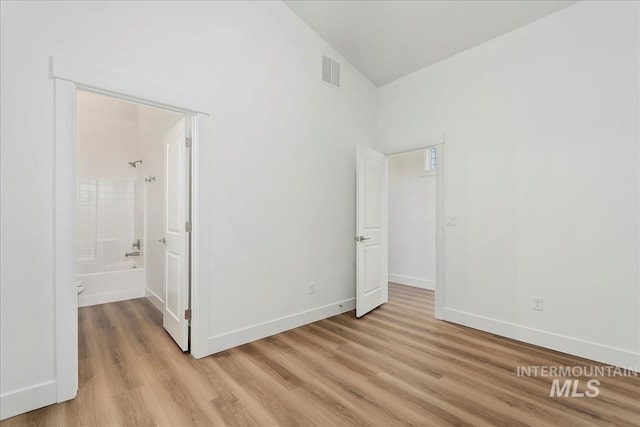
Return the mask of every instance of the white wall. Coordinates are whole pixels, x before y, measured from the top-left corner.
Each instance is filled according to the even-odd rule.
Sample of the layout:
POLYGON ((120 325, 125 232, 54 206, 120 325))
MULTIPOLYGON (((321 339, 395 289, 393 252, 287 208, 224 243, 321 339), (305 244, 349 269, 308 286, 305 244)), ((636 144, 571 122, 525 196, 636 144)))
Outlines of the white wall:
POLYGON ((156 307, 161 310, 164 302, 164 268, 165 246, 157 241, 164 236, 165 188, 165 153, 164 136, 184 115, 173 112, 141 105, 138 108, 138 139, 141 147, 143 161, 142 170, 147 177, 155 177, 155 181, 144 183, 145 205, 145 237, 143 245, 145 272, 145 294, 156 307))
POLYGON ((280 2, 64 2, 1 2, 1 30, 1 227, 2 231, 0 373, 2 418, 56 399, 49 394, 56 379, 54 368, 53 239, 53 85, 49 77, 49 56, 61 56, 141 77, 205 97, 214 122, 215 138, 199 146, 201 258, 200 281, 210 287, 209 337, 220 347, 224 338, 260 324, 287 325, 287 319, 309 319, 338 312, 338 302, 349 303, 354 297, 354 169, 356 144, 371 145, 375 139, 376 88, 344 60, 280 2), (342 88, 338 91, 319 82, 322 53, 342 61, 342 88), (316 281, 316 294, 308 294, 308 281, 316 281))
POLYGON ((388 157, 389 180, 388 187, 389 213, 389 281, 429 289, 435 289, 435 170, 425 172, 425 150, 419 150, 388 157))
MULTIPOLYGON (((85 231, 97 228, 92 245, 97 249, 96 259, 80 259, 78 267, 79 280, 85 281, 85 290, 79 297, 79 306, 91 305, 146 295, 158 308, 162 309, 164 290, 164 246, 157 240, 163 237, 164 219, 164 175, 165 171, 164 146, 164 134, 185 115, 167 110, 123 101, 112 97, 81 91, 78 95, 78 177, 93 180, 99 176, 99 189, 108 192, 109 199, 99 195, 98 206, 83 207, 83 194, 88 191, 81 184, 78 223, 80 245, 85 244, 85 231), (134 265, 145 268, 130 275, 110 275, 99 276, 84 274, 130 269, 134 265), (123 253, 136 250, 130 245, 139 238, 142 242, 141 252, 144 258, 125 258, 123 253), (134 169, 127 163, 136 160, 143 160, 134 169), (97 220, 98 224, 86 224, 86 218, 97 220), (145 182, 145 176, 155 177, 155 181, 145 182), (111 253, 111 260, 105 260, 105 253, 111 253), (122 262, 115 264, 114 255, 122 262)), ((83 248, 79 247, 79 254, 81 258, 83 248)))
POLYGON ((84 91, 78 91, 78 124, 77 128, 78 154, 78 177, 100 177, 132 180, 136 180, 138 170, 127 163, 140 159, 141 151, 138 142, 137 119, 137 111, 135 105, 113 98, 84 91))
POLYGON ((445 228, 444 317, 449 320, 605 362, 640 367, 638 240, 639 221, 638 178, 639 125, 638 2, 588 2, 581 3, 382 87, 379 91, 378 134, 380 146, 388 152, 419 146, 425 134, 440 129, 446 130, 444 177, 445 216, 457 216, 458 226, 445 228), (544 297, 544 312, 532 311, 532 296, 544 297))
POLYGON ((78 306, 80 307, 140 297, 144 295, 145 271, 141 257, 126 257, 125 253, 136 250, 131 244, 144 237, 143 164, 137 163, 135 169, 128 163, 142 159, 142 148, 139 136, 139 117, 137 105, 114 98, 80 90, 78 97, 77 137, 78 153, 77 172, 79 181, 77 274, 79 280, 84 281, 85 289, 78 297, 78 306))
MULTIPOLYGON (((131 167, 128 163, 140 159, 141 151, 138 142, 137 110, 135 105, 112 98, 80 90, 78 97, 77 137, 78 213, 77 217, 78 227, 78 274, 97 273, 129 268, 137 264, 137 258, 125 258, 125 253, 132 250, 131 244, 142 237, 142 229, 137 222, 137 211, 142 211, 142 205, 136 204, 136 182, 140 169, 131 167)), ((92 298, 94 290, 87 281, 87 287, 79 299, 81 307, 85 298, 92 298)))

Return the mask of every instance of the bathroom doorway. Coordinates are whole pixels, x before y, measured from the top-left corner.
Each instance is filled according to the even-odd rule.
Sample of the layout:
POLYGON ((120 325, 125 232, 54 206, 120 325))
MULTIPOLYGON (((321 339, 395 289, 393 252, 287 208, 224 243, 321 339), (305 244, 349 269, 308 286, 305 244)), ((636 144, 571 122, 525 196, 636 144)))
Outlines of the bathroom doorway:
POLYGON ((85 90, 77 90, 77 264, 78 306, 82 307, 144 297, 163 313, 163 325, 183 351, 188 350, 189 285, 190 167, 190 120, 185 114, 85 90))

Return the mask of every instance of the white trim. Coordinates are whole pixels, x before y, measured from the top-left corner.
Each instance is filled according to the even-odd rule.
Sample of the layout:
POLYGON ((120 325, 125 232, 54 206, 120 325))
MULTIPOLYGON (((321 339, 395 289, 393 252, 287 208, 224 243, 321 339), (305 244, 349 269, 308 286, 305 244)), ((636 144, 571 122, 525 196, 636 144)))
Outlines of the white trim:
POLYGON ((321 83, 336 90, 340 91, 341 89, 341 87, 340 86, 336 86, 321 79, 320 82, 321 83))
MULTIPOLYGON (((273 335, 333 316, 355 309, 355 298, 337 302, 284 317, 215 336, 209 337, 206 350, 206 355, 212 354, 273 335)), ((204 356, 193 356, 197 358, 204 356)))
MULTIPOLYGON (((149 76, 144 78, 100 68, 84 63, 56 57, 50 59, 50 75, 54 82, 54 177, 54 267, 55 357, 57 397, 58 402, 70 399, 77 395, 78 379, 77 335, 77 299, 75 263, 76 257, 75 239, 76 211, 76 117, 77 100, 76 91, 78 87, 113 96, 189 114, 199 111, 198 117, 207 117, 205 103, 199 94, 183 89, 150 81, 149 76)), ((196 265, 192 287, 193 295, 198 296, 198 269, 196 265)), ((198 232, 199 228, 195 218, 197 214, 197 208, 194 212, 194 237, 198 232)), ((199 331, 198 318, 192 320, 192 328, 199 331)), ((192 140, 197 147, 197 138, 195 133, 192 140)), ((208 323, 202 323, 202 329, 206 330, 208 323)), ((196 160, 192 170, 198 170, 196 160)), ((24 410, 36 409, 34 405, 24 410)), ((197 253, 191 259, 193 265, 197 253)), ((206 137, 211 137, 212 132, 208 132, 206 137)), ((193 245, 198 240, 193 238, 193 245)), ((139 296, 144 296, 143 289, 139 296)), ((194 183, 197 189, 197 179, 194 183)))
POLYGON ((108 303, 144 297, 145 295, 145 288, 142 289, 128 289, 110 292, 106 292, 94 294, 89 294, 83 293, 78 296, 78 307, 84 307, 108 303))
POLYGON ((56 56, 50 58, 50 73, 52 78, 65 80, 96 91, 116 95, 125 99, 131 99, 139 103, 149 103, 153 105, 169 109, 204 114, 208 110, 206 100, 199 94, 184 88, 176 88, 174 84, 168 84, 152 80, 148 77, 141 77, 115 70, 90 64, 74 59, 56 56))
POLYGON ((77 99, 76 86, 72 83, 56 79, 54 83, 55 110, 54 115, 54 201, 54 231, 53 242, 55 337, 55 372, 57 392, 57 403, 76 397, 78 388, 78 360, 77 289, 76 284, 77 278, 76 265, 77 187, 76 164, 77 153, 76 136, 76 117, 77 99))
POLYGON ((435 290, 435 281, 433 280, 424 279, 410 276, 389 273, 388 278, 389 282, 397 283, 402 285, 411 286, 424 289, 435 290))
MULTIPOLYGON (((396 151, 387 151, 386 147, 382 147, 385 149, 382 152, 389 156, 394 156, 406 153, 422 150, 440 145, 445 143, 445 130, 437 130, 439 131, 427 132, 423 134, 422 138, 414 141, 407 141, 401 144, 393 144, 397 147, 402 147, 396 151)), ((439 165, 439 160, 437 157, 437 161, 439 165)))
POLYGON ((144 297, 146 297, 158 310, 162 312, 163 311, 164 303, 163 299, 161 298, 154 292, 149 288, 145 288, 144 293, 144 297))
POLYGON ((199 161, 200 153, 204 148, 199 144, 203 141, 211 142, 213 138, 213 119, 209 116, 202 114, 196 114, 192 123, 191 176, 192 181, 191 196, 191 216, 192 224, 190 258, 191 262, 191 293, 190 297, 191 317, 190 325, 191 329, 190 353, 196 358, 201 358, 210 355, 208 334, 209 322, 209 292, 208 263, 199 263, 201 253, 208 254, 209 243, 207 239, 200 239, 200 235, 208 235, 205 221, 210 220, 210 215, 200 215, 200 181, 198 177, 200 172, 199 161))
POLYGON ((435 305, 434 310, 436 319, 443 319, 443 310, 445 306, 445 301, 444 297, 445 291, 444 259, 445 247, 446 242, 444 237, 445 221, 445 209, 444 188, 445 182, 444 178, 445 156, 444 131, 442 134, 442 144, 436 145, 436 157, 437 161, 436 174, 436 217, 435 221, 436 225, 436 265, 435 288, 435 305))
POLYGON ((636 353, 626 350, 537 329, 495 319, 450 308, 444 308, 444 320, 531 344, 615 366, 636 370, 640 369, 640 353, 636 353))
MULTIPOLYGON (((638 208, 640 212, 640 174, 638 174, 638 208)), ((637 13, 636 22, 640 22, 640 7, 637 7, 637 13)), ((640 241, 640 215, 638 218, 638 241, 640 241)), ((640 291, 637 294, 637 307, 640 307, 640 291)), ((639 38, 636 40, 640 40, 640 26, 638 26, 638 30, 636 36, 639 38)), ((639 314, 637 325, 640 334, 640 316, 639 314)), ((638 251, 638 265, 640 265, 640 251, 638 251)), ((638 152, 638 164, 640 164, 640 149, 638 152)), ((639 54, 637 66, 640 67, 640 56, 639 54)), ((639 84, 637 96, 640 97, 640 86, 639 84)), ((640 278, 638 278, 638 287, 640 290, 640 278)), ((638 356, 639 361, 640 360, 640 356, 638 356)), ((638 118, 640 119, 640 114, 638 118)))
POLYGON ((0 421, 29 411, 56 403, 57 389, 56 380, 46 382, 0 395, 0 421))

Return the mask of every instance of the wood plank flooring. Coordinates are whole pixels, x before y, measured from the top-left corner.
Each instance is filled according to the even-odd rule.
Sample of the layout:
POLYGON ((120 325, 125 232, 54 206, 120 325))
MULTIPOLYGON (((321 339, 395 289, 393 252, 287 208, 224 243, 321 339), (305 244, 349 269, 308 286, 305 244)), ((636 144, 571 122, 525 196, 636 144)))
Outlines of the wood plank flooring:
MULTIPOLYGON (((25 426, 338 426, 370 425, 375 426, 438 426, 442 425, 505 426, 579 426, 602 425, 640 426, 640 377, 600 377, 600 395, 593 398, 549 397, 552 377, 517 377, 517 366, 569 366, 598 365, 592 362, 433 319, 433 292, 391 284, 389 302, 360 320, 347 313, 199 360, 181 352, 162 328, 161 315, 145 298, 79 309, 79 396, 74 400, 44 408, 3 421, 2 427, 25 426)), ((585 391, 587 378, 580 378, 580 391, 585 391)))

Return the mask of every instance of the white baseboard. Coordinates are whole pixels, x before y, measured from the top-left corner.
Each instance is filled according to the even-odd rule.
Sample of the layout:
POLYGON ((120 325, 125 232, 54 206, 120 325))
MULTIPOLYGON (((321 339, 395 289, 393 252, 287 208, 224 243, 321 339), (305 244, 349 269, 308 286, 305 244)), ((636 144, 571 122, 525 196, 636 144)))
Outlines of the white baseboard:
POLYGON ((55 380, 46 382, 18 390, 0 395, 0 420, 4 420, 11 417, 36 409, 56 403, 57 395, 57 385, 55 380))
POLYGON ((435 281, 408 276, 396 274, 389 274, 387 279, 391 282, 400 284, 410 286, 416 287, 424 289, 435 290, 435 281))
POLYGON ((130 289, 117 291, 92 294, 87 294, 83 293, 78 296, 78 307, 83 307, 114 302, 143 297, 145 296, 145 291, 142 287, 141 289, 130 289))
POLYGON ((466 326, 524 342, 599 362, 635 371, 640 373, 640 354, 626 350, 545 331, 519 325, 449 308, 443 308, 443 320, 466 326))
POLYGON ((159 311, 163 311, 164 307, 164 301, 154 292, 150 289, 149 288, 145 288, 145 296, 159 311))
POLYGON ((275 320, 262 323, 215 336, 209 337, 205 354, 193 356, 199 358, 267 337, 292 329, 355 309, 355 297, 347 300, 337 302, 302 312, 280 318, 275 320))

